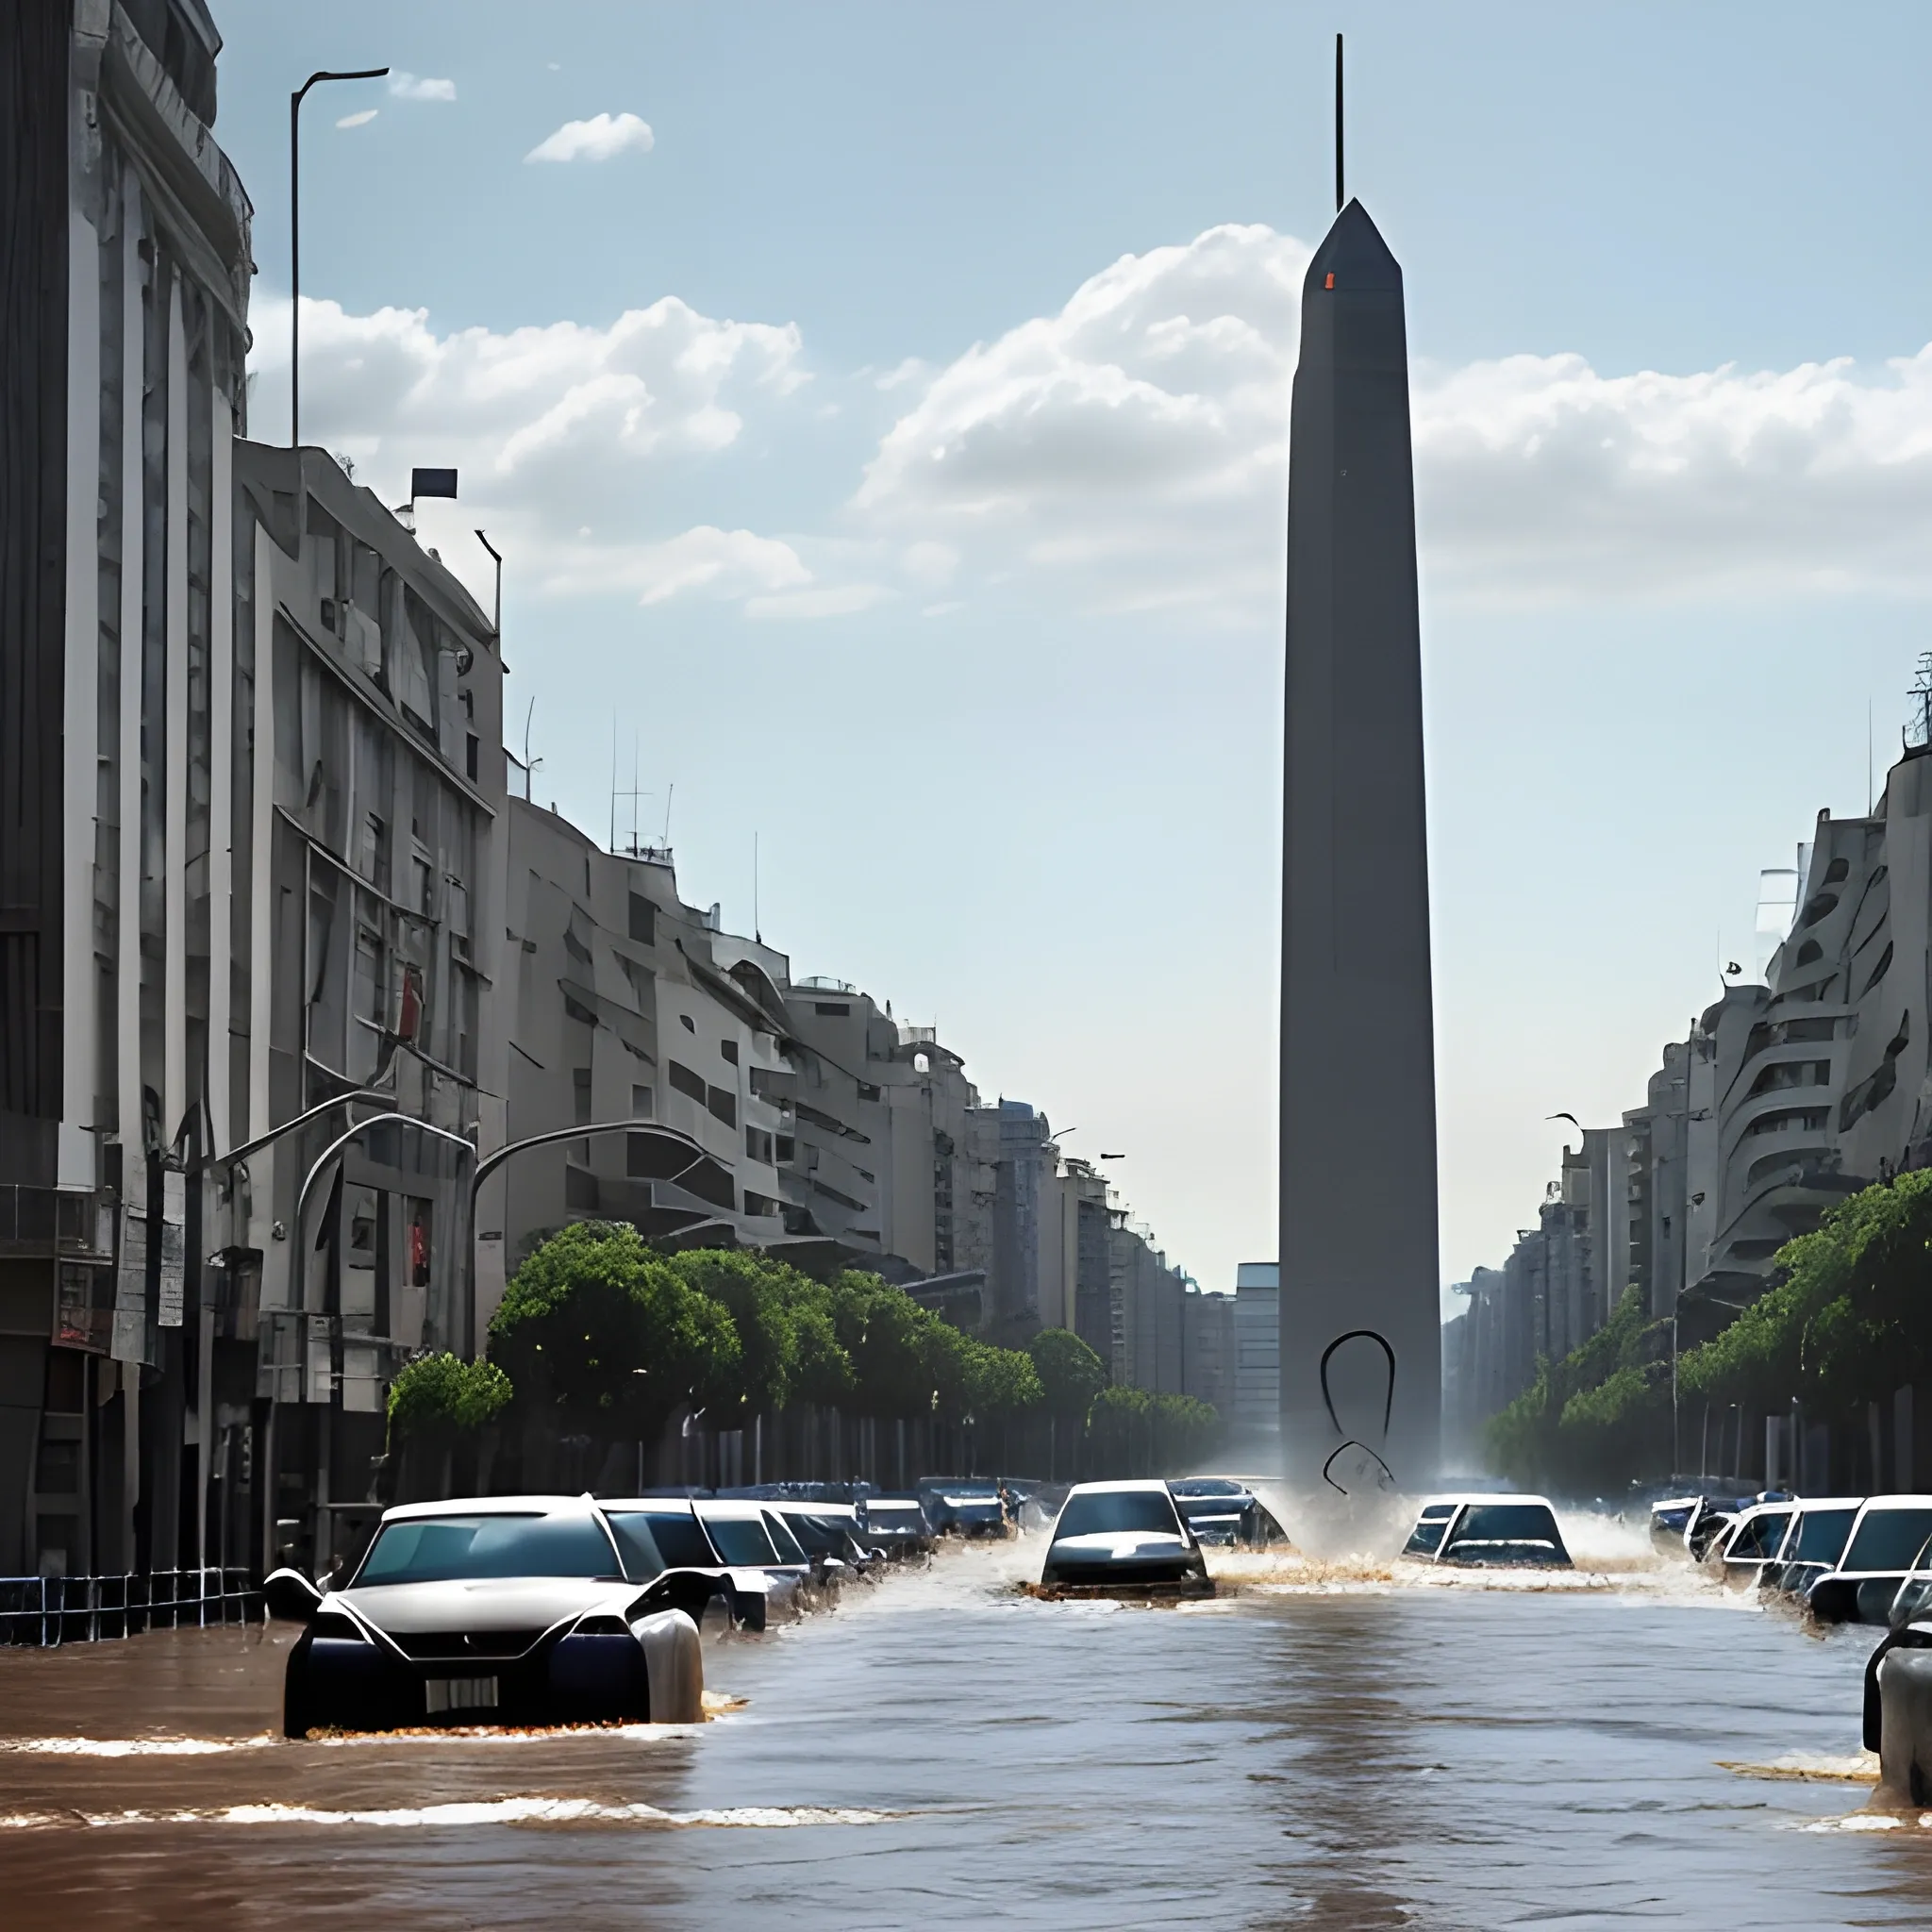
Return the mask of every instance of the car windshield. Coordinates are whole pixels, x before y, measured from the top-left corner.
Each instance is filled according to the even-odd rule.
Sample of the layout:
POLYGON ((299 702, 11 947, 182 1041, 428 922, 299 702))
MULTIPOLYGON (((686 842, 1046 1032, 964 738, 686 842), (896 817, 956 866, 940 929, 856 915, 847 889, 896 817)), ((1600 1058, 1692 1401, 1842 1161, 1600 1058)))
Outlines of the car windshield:
POLYGON ((1456 1542, 1483 1541, 1544 1542, 1560 1548, 1560 1541, 1552 1512, 1545 1504, 1472 1504, 1458 1526, 1456 1542))
POLYGON ((821 1556, 843 1556, 846 1547, 847 1532, 844 1523, 840 1519, 788 1512, 780 1519, 805 1550, 821 1556))
POLYGON ((639 1565, 655 1564, 648 1573, 654 1576, 666 1568, 714 1567, 720 1559, 695 1517, 687 1511, 668 1509, 607 1511, 611 1525, 629 1566, 634 1549, 639 1565))
POLYGON ((769 1566, 780 1561, 762 1522, 756 1518, 726 1518, 706 1515, 706 1526, 724 1561, 731 1564, 753 1566, 769 1566))
POLYGON ((1161 1491, 1092 1491, 1071 1496, 1062 1509, 1054 1531, 1055 1540, 1091 1534, 1128 1533, 1160 1533, 1179 1535, 1179 1524, 1171 1499, 1161 1491))
POLYGON ((355 1578, 356 1587, 395 1584, 526 1576, 556 1577, 613 1577, 622 1574, 610 1542, 592 1517, 510 1513, 489 1513, 412 1518, 387 1524, 379 1531, 355 1578))
POLYGON ((1795 1546, 1787 1558, 1796 1562, 1836 1564, 1839 1560, 1857 1512, 1854 1507, 1803 1511, 1797 1527, 1795 1546))
POLYGON ((1401 1553, 1406 1556, 1433 1556, 1439 1548, 1453 1512, 1436 1515, 1424 1510, 1401 1553))
POLYGON ((1172 1493, 1177 1497, 1190 1498, 1214 1497, 1240 1498, 1246 1493, 1243 1486, 1230 1479, 1211 1478, 1194 1478, 1183 1480, 1171 1485, 1172 1493))
POLYGON ((781 1561, 795 1563, 808 1562, 808 1555, 786 1519, 775 1511, 762 1512, 764 1524, 781 1561))
POLYGON ((869 1526, 917 1528, 923 1519, 920 1505, 909 1501, 890 1501, 872 1499, 866 1504, 866 1519, 869 1526))
POLYGON ((1790 1518, 1790 1512, 1778 1511, 1757 1516, 1740 1525, 1725 1554, 1726 1559, 1734 1561, 1761 1560, 1767 1558, 1776 1550, 1790 1518))
POLYGON ((1858 1527, 1840 1567, 1846 1572, 1902 1572, 1910 1568, 1928 1537, 1932 1537, 1932 1508, 1897 1508, 1870 1511, 1858 1527))

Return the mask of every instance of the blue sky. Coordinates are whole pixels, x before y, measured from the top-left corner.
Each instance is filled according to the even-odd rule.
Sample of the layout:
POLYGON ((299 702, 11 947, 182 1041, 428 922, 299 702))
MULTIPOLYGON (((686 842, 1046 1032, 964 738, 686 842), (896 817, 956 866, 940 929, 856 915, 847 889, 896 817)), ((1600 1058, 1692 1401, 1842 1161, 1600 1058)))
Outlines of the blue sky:
POLYGON ((453 564, 487 586, 476 522, 504 546, 511 715, 536 698, 537 789, 593 829, 607 824, 611 729, 671 824, 686 895, 748 925, 756 833, 763 930, 805 972, 839 974, 943 1030, 986 1090, 1035 1100, 1082 1150, 1125 1149, 1118 1181, 1175 1257, 1211 1287, 1272 1250, 1281 499, 1298 265, 1331 216, 1331 33, 1350 35, 1349 176, 1406 265, 1415 372, 1431 787, 1445 1275, 1500 1257, 1555 1171, 1559 1108, 1602 1122, 1639 1103, 1657 1052, 1714 992, 1723 958, 1748 958, 1757 868, 1786 862, 1820 807, 1861 808, 1869 704, 1883 758, 1925 629, 1932 455, 1932 252, 1925 245, 1924 9, 1761 7, 831 6, 224 5, 219 133, 257 203, 257 434, 286 436, 287 94, 314 67, 388 64, 418 84, 320 89, 304 110, 305 289, 305 428, 397 495, 410 463, 460 462, 466 500, 424 526, 453 564), (569 124, 629 115, 563 142, 576 159, 525 158, 569 124))

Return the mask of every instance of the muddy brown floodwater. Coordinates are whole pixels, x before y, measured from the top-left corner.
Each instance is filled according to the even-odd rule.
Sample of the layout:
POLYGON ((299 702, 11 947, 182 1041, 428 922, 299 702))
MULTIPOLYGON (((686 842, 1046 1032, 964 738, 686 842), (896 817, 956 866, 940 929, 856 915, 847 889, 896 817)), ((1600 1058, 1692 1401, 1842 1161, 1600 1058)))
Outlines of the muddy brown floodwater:
POLYGON ((286 1631, 182 1632, 48 1653, 0 1653, 0 1926, 744 1926, 755 1912, 804 1925, 1271 1926, 1932 1925, 1932 1828, 1863 1815, 1868 1786, 1856 1781, 1860 1673, 1874 1632, 1819 1638, 1635 1559, 1563 1589, 1437 1587, 1345 1565, 1257 1572, 1241 1595, 1178 1611, 1037 1602, 1012 1594, 1038 1547, 964 1551, 848 1596, 836 1614, 708 1650, 708 1683, 744 1706, 693 1728, 284 1742, 275 1733, 286 1631))

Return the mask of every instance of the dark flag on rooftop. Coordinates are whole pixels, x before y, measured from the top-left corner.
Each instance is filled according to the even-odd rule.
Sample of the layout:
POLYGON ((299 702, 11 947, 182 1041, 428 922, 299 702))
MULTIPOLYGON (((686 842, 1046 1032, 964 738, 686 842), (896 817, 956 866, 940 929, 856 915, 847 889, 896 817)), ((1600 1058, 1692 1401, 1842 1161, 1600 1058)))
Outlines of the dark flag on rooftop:
POLYGON ((458 497, 458 471, 453 468, 414 468, 411 474, 410 497, 412 501, 426 497, 443 497, 454 499, 458 497))

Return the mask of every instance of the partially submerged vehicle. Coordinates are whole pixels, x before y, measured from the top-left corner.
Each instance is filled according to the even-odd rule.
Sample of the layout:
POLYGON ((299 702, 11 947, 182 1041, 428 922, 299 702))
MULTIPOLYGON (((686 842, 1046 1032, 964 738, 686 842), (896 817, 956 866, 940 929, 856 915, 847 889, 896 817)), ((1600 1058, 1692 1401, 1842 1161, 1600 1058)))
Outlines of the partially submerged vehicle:
POLYGON ((1924 1563, 1923 1554, 1932 1538, 1932 1495, 1873 1496, 1860 1505, 1837 1566, 1817 1575, 1805 1590, 1802 1600, 1807 1612, 1821 1623, 1886 1624, 1902 1587, 1924 1563))
POLYGON ((969 1539, 1007 1536, 1011 1532, 1006 1504, 996 1481, 979 1478, 924 1478, 918 1485, 919 1500, 935 1535, 957 1534, 969 1539))
POLYGON ((1649 1535, 1653 1546, 1665 1555, 1683 1556, 1686 1552, 1685 1534, 1692 1517, 1705 1499, 1701 1494, 1658 1499, 1651 1504, 1649 1514, 1649 1535))
POLYGON ((918 1496, 868 1495, 857 1506, 865 1543, 883 1552, 889 1559, 902 1559, 928 1555, 932 1546, 934 1532, 918 1496))
POLYGON ((295 1570, 278 1570, 263 1583, 269 1614, 306 1622, 285 1667, 284 1731, 295 1738, 320 1727, 373 1732, 441 1724, 512 1725, 702 1720, 703 1674, 697 1623, 715 1600, 736 1620, 762 1619, 762 1607, 718 1566, 670 1566, 634 1541, 626 1546, 593 1499, 525 1496, 408 1505, 385 1511, 375 1536, 344 1585, 323 1591, 295 1570))
POLYGON ((1739 1514, 1722 1536, 1710 1544, 1703 1560, 1705 1569, 1712 1572, 1728 1589, 1738 1590, 1756 1589, 1767 1566, 1778 1557, 1796 1511, 1791 1502, 1755 1504, 1739 1514))
POLYGON ((797 1541, 811 1564, 814 1574, 822 1584, 845 1574, 868 1574, 885 1559, 883 1551, 863 1542, 858 1507, 855 1504, 810 1500, 774 1499, 767 1506, 797 1541))
POLYGON ((1176 1480, 1167 1485, 1177 1507, 1203 1545, 1229 1545, 1255 1541, 1261 1507, 1253 1491, 1244 1483, 1230 1477, 1199 1476, 1176 1480))
POLYGON ((1814 1581, 1839 1568, 1863 1497, 1801 1498, 1792 1505, 1792 1519, 1775 1558, 1764 1565, 1759 1576, 1760 1592, 1802 1598, 1814 1581))
POLYGON ((1471 1567, 1574 1567, 1551 1505, 1541 1496, 1486 1493, 1439 1496, 1425 1499, 1400 1556, 1418 1561, 1471 1567))
POLYGON ((1142 1479, 1080 1484, 1073 1488, 1055 1521, 1039 1587, 1042 1594, 1213 1594, 1200 1544, 1163 1481, 1142 1479))

